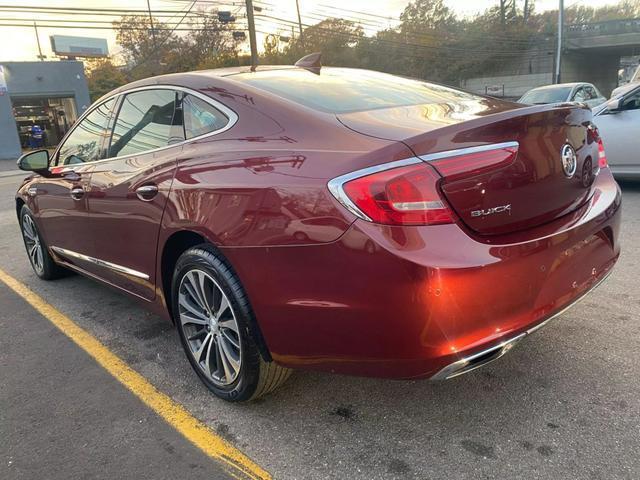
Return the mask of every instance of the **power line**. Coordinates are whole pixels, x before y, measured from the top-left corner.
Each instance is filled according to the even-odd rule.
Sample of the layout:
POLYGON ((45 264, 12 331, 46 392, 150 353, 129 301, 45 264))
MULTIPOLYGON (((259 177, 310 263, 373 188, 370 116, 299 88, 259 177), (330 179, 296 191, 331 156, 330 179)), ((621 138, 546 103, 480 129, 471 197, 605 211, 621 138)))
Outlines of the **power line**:
POLYGON ((148 61, 152 58, 160 53, 159 48, 163 46, 168 40, 184 20, 191 11, 197 2, 197 0, 193 0, 193 1, 187 11, 182 17, 178 23, 171 29, 165 38, 158 44, 155 43, 155 36, 154 39, 154 50, 153 54, 144 59, 140 62, 135 65, 131 70, 132 71, 149 62, 148 61))
MULTIPOLYGON (((415 47, 428 50, 444 50, 462 54, 466 54, 470 52, 469 48, 451 47, 443 45, 431 45, 417 44, 406 42, 395 41, 386 39, 374 38, 373 40, 384 44, 400 46, 415 47)), ((321 34, 325 32, 347 39, 354 40, 362 40, 365 36, 355 35, 350 33, 336 32, 330 29, 319 27, 315 25, 315 30, 321 34)), ((522 52, 491 50, 473 50, 473 54, 486 53, 498 56, 520 56, 522 52)), ((256 18, 266 18, 273 22, 288 25, 297 25, 297 23, 289 20, 281 19, 268 15, 256 15, 256 18)), ((311 25, 302 24, 306 27, 311 27, 311 25)))

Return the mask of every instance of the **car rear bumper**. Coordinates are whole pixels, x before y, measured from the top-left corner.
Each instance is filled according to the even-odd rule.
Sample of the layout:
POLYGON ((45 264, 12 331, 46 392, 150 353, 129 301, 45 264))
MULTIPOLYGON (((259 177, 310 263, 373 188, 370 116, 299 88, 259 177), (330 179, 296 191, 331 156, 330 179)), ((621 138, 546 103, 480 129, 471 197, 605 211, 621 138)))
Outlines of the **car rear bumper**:
POLYGON ((325 370, 348 374, 397 378, 449 378, 461 363, 473 363, 474 359, 491 360, 507 351, 515 343, 582 297, 609 274, 619 255, 618 239, 621 193, 609 170, 604 170, 596 179, 595 193, 589 203, 577 211, 554 222, 524 232, 494 237, 476 237, 458 224, 421 227, 389 227, 358 220, 339 240, 330 244, 292 247, 228 249, 223 250, 238 272, 251 301, 266 342, 274 360, 289 367, 325 370))
POLYGON ((598 287, 602 283, 607 279, 611 271, 610 271, 588 290, 568 305, 541 322, 521 333, 513 337, 503 340, 496 344, 490 346, 470 355, 461 358, 447 365, 429 379, 436 381, 445 380, 467 373, 483 366, 501 357, 509 351, 518 343, 527 336, 535 332, 557 317, 561 315, 598 287))

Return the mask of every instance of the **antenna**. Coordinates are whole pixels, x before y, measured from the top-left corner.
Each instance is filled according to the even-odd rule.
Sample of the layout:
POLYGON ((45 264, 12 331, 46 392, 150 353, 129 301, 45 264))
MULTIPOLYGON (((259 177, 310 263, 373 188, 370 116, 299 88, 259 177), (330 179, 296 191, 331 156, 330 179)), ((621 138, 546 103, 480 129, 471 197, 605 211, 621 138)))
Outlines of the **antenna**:
POLYGON ((316 52, 307 55, 299 59, 294 65, 298 67, 306 69, 314 73, 319 74, 322 66, 321 59, 321 52, 316 52))

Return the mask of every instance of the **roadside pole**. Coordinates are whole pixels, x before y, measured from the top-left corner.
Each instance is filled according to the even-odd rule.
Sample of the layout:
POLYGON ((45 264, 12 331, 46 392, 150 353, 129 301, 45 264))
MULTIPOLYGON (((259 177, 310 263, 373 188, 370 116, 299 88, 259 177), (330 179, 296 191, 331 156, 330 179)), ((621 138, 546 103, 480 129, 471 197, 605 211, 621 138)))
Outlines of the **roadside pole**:
POLYGON ((258 57, 256 41, 256 35, 254 17, 254 13, 252 0, 246 0, 246 9, 250 43, 251 55, 251 66, 252 70, 256 68, 258 64, 258 57))
POLYGON ((563 44, 564 11, 564 0, 559 0, 558 26, 557 41, 557 47, 555 67, 555 76, 554 83, 558 85, 561 81, 561 63, 563 44))

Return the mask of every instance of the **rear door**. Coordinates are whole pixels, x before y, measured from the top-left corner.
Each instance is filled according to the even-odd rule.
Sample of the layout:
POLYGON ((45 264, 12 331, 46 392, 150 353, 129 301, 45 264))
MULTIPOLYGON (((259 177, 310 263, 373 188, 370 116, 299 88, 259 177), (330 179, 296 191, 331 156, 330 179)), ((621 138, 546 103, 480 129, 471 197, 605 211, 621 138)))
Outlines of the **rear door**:
POLYGON ((153 299, 155 295, 155 273, 157 241, 161 220, 173 178, 177 159, 182 149, 184 131, 180 101, 182 93, 173 88, 153 87, 127 93, 122 97, 113 126, 106 160, 96 164, 91 179, 88 203, 91 231, 94 239, 95 255, 101 262, 93 268, 96 275, 114 285, 146 299, 153 299))
POLYGON ((88 269, 91 265, 87 257, 93 256, 93 240, 88 218, 87 195, 91 174, 95 167, 94 162, 104 157, 104 144, 107 134, 107 126, 116 100, 110 99, 98 105, 79 122, 74 127, 63 141, 53 159, 49 177, 41 177, 31 186, 30 193, 34 198, 35 212, 42 233, 47 243, 54 252, 69 262, 83 269, 88 269))

